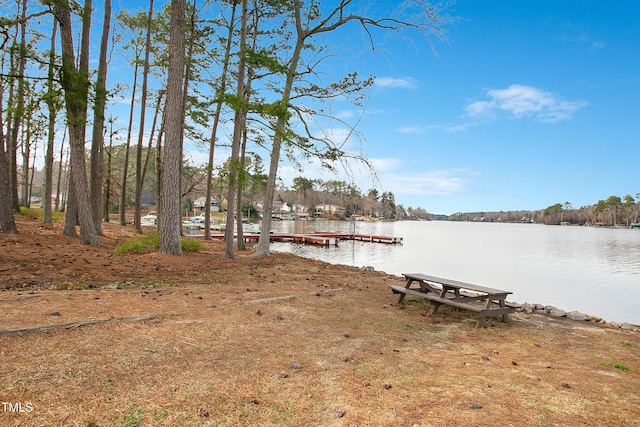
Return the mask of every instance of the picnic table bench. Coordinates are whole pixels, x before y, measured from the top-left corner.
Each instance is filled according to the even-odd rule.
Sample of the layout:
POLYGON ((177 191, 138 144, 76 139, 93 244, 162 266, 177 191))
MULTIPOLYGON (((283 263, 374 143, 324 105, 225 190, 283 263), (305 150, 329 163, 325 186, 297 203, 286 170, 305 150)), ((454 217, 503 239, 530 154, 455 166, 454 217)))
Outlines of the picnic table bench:
POLYGON ((406 295, 428 299, 432 303, 431 315, 436 314, 440 306, 444 304, 477 312, 478 320, 476 327, 482 327, 486 318, 493 316, 502 316, 504 323, 509 321, 508 314, 515 311, 516 306, 505 301, 506 297, 512 292, 437 277, 419 273, 403 274, 406 280, 406 287, 390 285, 392 292, 400 295, 398 303, 402 303, 406 295), (410 287, 416 281, 420 288, 410 287))

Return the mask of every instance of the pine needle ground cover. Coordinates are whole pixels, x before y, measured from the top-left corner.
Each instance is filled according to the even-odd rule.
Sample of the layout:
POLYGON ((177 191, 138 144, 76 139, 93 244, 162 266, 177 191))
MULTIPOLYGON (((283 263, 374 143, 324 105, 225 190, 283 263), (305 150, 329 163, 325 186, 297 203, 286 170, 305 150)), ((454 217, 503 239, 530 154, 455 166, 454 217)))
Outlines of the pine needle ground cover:
POLYGON ((436 316, 428 316, 428 302, 409 300, 401 307, 387 285, 403 283, 399 277, 280 254, 251 258, 250 251, 238 253, 234 260, 225 259, 223 242, 201 242, 204 249, 177 257, 148 253, 115 255, 114 248, 136 237, 131 228, 107 224, 102 248, 85 247, 55 230, 41 229, 35 220, 19 218, 17 235, 0 235, 0 309, 0 425, 123 426, 341 426, 578 425, 606 426, 637 425, 640 414, 640 334, 603 325, 517 313, 509 324, 490 320, 486 328, 476 329, 474 313, 445 308, 436 316))

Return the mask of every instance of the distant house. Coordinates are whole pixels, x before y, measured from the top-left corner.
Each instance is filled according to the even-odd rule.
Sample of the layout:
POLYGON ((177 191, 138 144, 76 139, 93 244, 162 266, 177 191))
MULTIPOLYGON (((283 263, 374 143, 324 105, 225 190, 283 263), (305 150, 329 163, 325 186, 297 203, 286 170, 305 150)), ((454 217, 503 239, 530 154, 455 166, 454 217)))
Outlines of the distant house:
POLYGON ((299 214, 308 213, 309 209, 309 205, 293 204, 291 208, 291 210, 301 216, 303 216, 299 214))
POLYGON ((273 200, 272 217, 273 219, 284 220, 291 220, 295 218, 295 214, 291 210, 290 206, 286 202, 278 200, 273 200))
MULTIPOLYGON (((200 197, 193 202, 193 208, 196 210, 204 210, 206 201, 206 197, 200 197)), ((219 212, 220 210, 219 203, 215 198, 211 198, 211 200, 210 207, 211 205, 210 211, 215 212, 219 212)))
POLYGON ((290 212, 291 210, 290 206, 285 202, 278 201, 274 201, 273 204, 273 210, 275 211, 290 212))
POLYGON ((283 220, 293 220, 297 217, 295 213, 290 211, 275 210, 273 211, 272 212, 272 219, 283 220))
POLYGON ((347 210, 343 207, 331 204, 322 204, 320 205, 316 205, 315 208, 316 213, 325 213, 335 215, 345 215, 346 211, 347 210))

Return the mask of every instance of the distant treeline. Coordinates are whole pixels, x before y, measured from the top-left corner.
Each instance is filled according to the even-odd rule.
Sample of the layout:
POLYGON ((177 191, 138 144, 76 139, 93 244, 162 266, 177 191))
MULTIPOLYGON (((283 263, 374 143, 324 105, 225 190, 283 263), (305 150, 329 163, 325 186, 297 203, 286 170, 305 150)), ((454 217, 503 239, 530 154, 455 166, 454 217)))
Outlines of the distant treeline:
POLYGON ((632 223, 637 223, 640 215, 640 192, 634 196, 628 195, 621 197, 613 195, 604 200, 599 200, 596 204, 575 208, 568 202, 554 204, 544 209, 533 211, 526 210, 514 211, 457 213, 452 215, 432 215, 431 220, 470 221, 539 223, 551 225, 569 224, 580 225, 593 225, 610 226, 621 225, 628 226, 632 223))

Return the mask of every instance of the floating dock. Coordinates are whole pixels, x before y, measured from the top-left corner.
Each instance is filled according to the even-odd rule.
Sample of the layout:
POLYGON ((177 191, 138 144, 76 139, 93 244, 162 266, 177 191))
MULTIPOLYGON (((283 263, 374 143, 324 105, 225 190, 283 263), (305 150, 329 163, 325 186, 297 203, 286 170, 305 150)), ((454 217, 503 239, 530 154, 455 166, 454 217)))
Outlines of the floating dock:
POLYGON ((403 244, 403 238, 401 237, 387 236, 369 235, 350 233, 338 233, 330 232, 318 231, 313 234, 328 237, 334 237, 340 240, 355 240, 362 241, 379 243, 396 244, 403 244))
MULTIPOLYGON (((368 235, 349 233, 327 232, 316 232, 312 234, 270 233, 270 240, 280 242, 292 242, 325 246, 338 246, 339 240, 356 240, 365 242, 395 244, 403 244, 403 237, 384 236, 368 235)), ((258 241, 260 235, 253 233, 242 234, 245 242, 250 241, 258 241)), ((224 234, 212 234, 211 239, 224 239, 224 234)))

